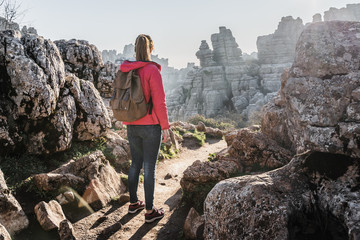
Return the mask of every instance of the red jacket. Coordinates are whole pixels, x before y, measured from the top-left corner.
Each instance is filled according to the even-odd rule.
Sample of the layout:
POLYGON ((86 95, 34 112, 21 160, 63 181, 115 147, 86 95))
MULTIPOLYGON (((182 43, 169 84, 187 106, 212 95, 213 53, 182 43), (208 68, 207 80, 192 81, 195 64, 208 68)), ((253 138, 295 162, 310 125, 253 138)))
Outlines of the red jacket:
POLYGON ((137 69, 137 73, 140 77, 143 90, 144 96, 148 103, 151 95, 152 98, 153 106, 152 114, 150 115, 149 113, 142 118, 131 122, 122 122, 126 125, 155 125, 160 124, 163 130, 171 128, 170 127, 168 119, 167 108, 165 98, 165 93, 160 72, 161 66, 155 62, 129 61, 124 61, 119 68, 123 72, 128 72, 132 70, 137 69))

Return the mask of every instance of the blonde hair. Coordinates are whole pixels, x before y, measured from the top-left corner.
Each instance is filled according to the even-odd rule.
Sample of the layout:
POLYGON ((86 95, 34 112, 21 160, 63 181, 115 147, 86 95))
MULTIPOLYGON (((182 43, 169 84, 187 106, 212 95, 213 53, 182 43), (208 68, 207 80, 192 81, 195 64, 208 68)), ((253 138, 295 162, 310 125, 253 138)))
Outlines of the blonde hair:
POLYGON ((151 61, 151 53, 154 48, 154 45, 152 40, 150 36, 149 35, 141 34, 136 38, 135 45, 136 61, 151 61))

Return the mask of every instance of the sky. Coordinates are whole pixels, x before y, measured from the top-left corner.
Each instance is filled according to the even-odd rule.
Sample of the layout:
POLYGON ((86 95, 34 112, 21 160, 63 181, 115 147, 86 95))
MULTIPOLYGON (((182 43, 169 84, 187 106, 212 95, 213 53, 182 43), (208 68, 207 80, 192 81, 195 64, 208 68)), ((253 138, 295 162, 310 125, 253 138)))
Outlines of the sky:
POLYGON ((95 45, 100 51, 114 49, 121 53, 125 45, 134 42, 139 33, 144 33, 150 35, 154 41, 155 49, 153 54, 169 59, 169 65, 178 68, 186 67, 188 62, 194 62, 199 66, 199 62, 195 55, 198 50, 202 40, 206 40, 211 48, 211 34, 219 32, 219 26, 224 26, 231 30, 241 50, 246 53, 257 51, 256 44, 257 37, 273 33, 277 27, 282 17, 287 16, 300 17, 304 23, 311 22, 314 13, 323 13, 331 7, 341 8, 351 3, 359 3, 359 0, 236 0, 126 0, 19 0, 15 1, 20 4, 24 14, 16 20, 21 26, 25 25, 35 27, 39 35, 52 40, 67 39, 79 39, 86 40, 95 45))

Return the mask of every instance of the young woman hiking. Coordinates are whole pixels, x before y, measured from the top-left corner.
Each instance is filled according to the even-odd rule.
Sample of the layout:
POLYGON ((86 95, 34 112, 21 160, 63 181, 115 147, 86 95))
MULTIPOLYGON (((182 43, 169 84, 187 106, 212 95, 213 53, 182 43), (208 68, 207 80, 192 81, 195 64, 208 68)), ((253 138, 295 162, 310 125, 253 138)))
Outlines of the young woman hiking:
POLYGON ((127 134, 131 150, 132 160, 128 176, 128 181, 130 197, 129 213, 135 213, 146 208, 145 218, 145 222, 152 222, 163 217, 164 213, 164 209, 158 209, 153 206, 155 178, 155 171, 162 135, 164 137, 163 142, 169 141, 169 124, 165 99, 165 93, 160 72, 161 66, 156 63, 151 61, 151 53, 154 47, 151 37, 140 33, 135 42, 136 61, 124 61, 119 68, 123 72, 128 72, 135 69, 141 80, 144 96, 148 103, 151 98, 152 104, 152 111, 140 119, 130 122, 123 122, 127 127, 127 134), (137 198, 137 192, 140 170, 144 165, 144 179, 145 203, 137 198))

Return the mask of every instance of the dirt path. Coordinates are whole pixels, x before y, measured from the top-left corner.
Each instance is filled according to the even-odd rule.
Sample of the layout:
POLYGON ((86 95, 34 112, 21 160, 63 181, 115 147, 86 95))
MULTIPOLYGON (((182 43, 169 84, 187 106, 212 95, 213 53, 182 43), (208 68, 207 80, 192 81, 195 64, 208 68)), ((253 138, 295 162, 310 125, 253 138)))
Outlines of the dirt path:
MULTIPOLYGON (((127 214, 128 203, 123 205, 115 204, 101 210, 81 220, 74 224, 74 228, 81 239, 91 240, 95 239, 99 240, 138 239, 170 239, 175 240, 183 236, 182 228, 190 206, 184 206, 180 205, 181 193, 180 180, 185 169, 196 160, 206 161, 210 153, 218 152, 227 147, 225 140, 209 140, 202 148, 183 148, 179 157, 169 160, 162 161, 157 165, 154 206, 165 208, 166 213, 163 219, 150 224, 145 224, 144 217, 144 211, 134 214, 127 214), (164 179, 167 174, 170 174, 172 178, 164 179)), ((140 184, 138 193, 139 199, 144 199, 143 184, 140 184)))

